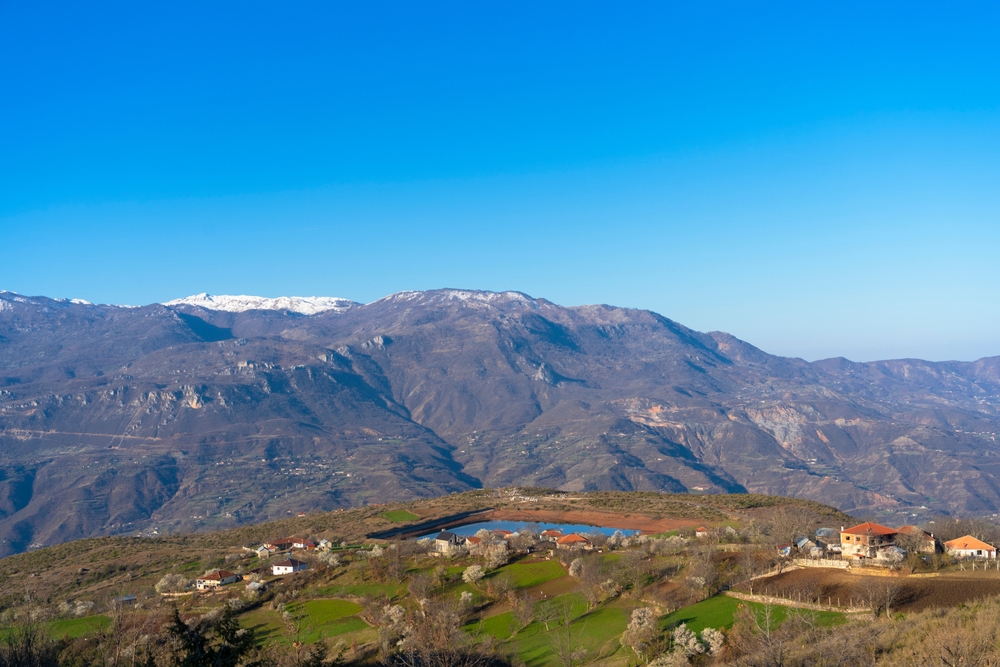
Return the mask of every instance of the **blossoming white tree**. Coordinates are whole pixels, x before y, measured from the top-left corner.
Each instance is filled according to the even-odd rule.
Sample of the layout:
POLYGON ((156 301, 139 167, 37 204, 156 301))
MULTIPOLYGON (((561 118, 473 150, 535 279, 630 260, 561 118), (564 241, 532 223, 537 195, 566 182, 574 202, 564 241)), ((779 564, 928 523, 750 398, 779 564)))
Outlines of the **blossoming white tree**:
POLYGON ((468 584, 474 586, 483 578, 484 574, 483 568, 478 565, 471 565, 466 568, 462 575, 463 581, 468 584))

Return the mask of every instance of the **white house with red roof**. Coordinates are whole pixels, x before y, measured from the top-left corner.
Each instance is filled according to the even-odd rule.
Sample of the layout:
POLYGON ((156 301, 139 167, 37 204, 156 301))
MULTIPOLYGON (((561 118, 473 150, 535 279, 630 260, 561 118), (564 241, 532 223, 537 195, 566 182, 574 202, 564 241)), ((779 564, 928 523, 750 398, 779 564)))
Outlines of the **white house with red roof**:
POLYGON ((557 548, 564 549, 588 549, 592 548, 592 544, 590 540, 579 534, 574 533, 572 534, 566 535, 556 540, 557 548))
POLYGON ((199 590, 207 590, 212 589, 229 584, 234 583, 240 579, 239 575, 226 570, 217 570, 201 576, 196 579, 196 588, 199 590))
POLYGON ((959 558, 974 558, 997 559, 997 550, 994 546, 984 542, 970 535, 967 535, 944 543, 944 547, 949 554, 959 558))

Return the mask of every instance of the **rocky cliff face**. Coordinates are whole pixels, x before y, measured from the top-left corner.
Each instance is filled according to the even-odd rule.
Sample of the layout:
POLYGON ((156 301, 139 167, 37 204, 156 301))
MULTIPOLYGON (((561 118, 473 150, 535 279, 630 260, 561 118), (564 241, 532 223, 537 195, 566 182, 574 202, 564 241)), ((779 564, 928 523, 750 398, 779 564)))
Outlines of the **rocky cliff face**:
POLYGON ((216 309, 206 297, 134 309, 0 294, 0 554, 93 534, 185 530, 275 518, 289 513, 440 494, 481 486, 530 484, 574 490, 633 489, 767 492, 820 500, 845 510, 926 513, 992 514, 1000 507, 1000 460, 994 436, 1000 428, 1000 357, 965 364, 904 360, 859 364, 840 359, 811 363, 769 355, 727 334, 695 332, 652 312, 601 306, 566 308, 521 294, 443 290, 397 294, 365 306, 334 299, 338 307, 281 310, 283 302, 216 309))

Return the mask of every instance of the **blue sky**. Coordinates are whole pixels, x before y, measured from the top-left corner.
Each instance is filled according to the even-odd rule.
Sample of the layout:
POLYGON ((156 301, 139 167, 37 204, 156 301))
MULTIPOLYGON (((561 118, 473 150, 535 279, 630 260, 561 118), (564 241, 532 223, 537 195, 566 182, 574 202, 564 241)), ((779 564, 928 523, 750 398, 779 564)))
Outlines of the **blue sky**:
POLYGON ((807 357, 971 359, 1000 353, 1000 48, 994 34, 1000 13, 996 4, 841 3, 825 6, 738 3, 544 4, 298 3, 291 7, 249 3, 0 3, 0 289, 113 303, 151 303, 194 293, 330 295, 369 301, 398 290, 443 287, 519 290, 567 305, 598 302, 652 309, 699 330, 725 330, 774 353, 807 357))

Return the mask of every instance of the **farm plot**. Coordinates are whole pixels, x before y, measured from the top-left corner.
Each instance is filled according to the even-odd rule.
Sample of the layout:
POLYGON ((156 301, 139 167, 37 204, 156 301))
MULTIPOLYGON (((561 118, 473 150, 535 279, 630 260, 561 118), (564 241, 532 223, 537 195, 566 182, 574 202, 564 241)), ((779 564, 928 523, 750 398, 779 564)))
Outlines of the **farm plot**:
MULTIPOLYGON (((892 583, 899 586, 899 594, 893 608, 905 612, 919 611, 930 608, 954 606, 993 596, 1000 595, 1000 576, 995 572, 949 572, 936 577, 923 578, 902 576, 891 578, 892 583)), ((803 600, 821 600, 824 604, 831 600, 846 606, 849 600, 861 597, 860 584, 864 577, 839 570, 816 568, 808 568, 788 572, 759 581, 754 592, 769 593, 791 598, 799 597, 803 600)))
MULTIPOLYGON (((732 597, 722 595, 718 595, 701 602, 685 607, 673 612, 664 618, 662 622, 663 627, 670 628, 683 623, 687 624, 688 628, 696 632, 700 632, 706 628, 728 628, 732 626, 738 609, 741 605, 749 604, 752 608, 762 608, 756 603, 747 603, 732 597)), ((816 621, 821 625, 829 625, 839 623, 845 620, 844 614, 837 612, 815 612, 816 621)), ((777 623, 782 622, 787 616, 788 608, 780 606, 775 606, 774 618, 777 623)))

